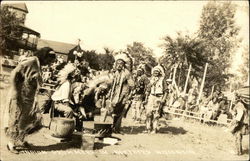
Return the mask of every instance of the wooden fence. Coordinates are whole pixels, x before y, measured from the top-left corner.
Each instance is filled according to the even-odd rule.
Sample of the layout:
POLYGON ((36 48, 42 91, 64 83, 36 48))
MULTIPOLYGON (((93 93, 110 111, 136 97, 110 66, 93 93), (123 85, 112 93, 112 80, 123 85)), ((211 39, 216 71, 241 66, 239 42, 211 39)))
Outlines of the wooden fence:
POLYGON ((205 122, 213 122, 217 124, 228 125, 230 124, 231 120, 232 119, 228 119, 226 114, 220 114, 220 117, 219 115, 218 120, 213 120, 205 118, 204 118, 200 112, 195 112, 179 109, 173 107, 169 107, 171 108, 165 106, 164 108, 164 112, 167 113, 183 117, 183 118, 187 117, 186 118, 198 119, 197 120, 205 122))

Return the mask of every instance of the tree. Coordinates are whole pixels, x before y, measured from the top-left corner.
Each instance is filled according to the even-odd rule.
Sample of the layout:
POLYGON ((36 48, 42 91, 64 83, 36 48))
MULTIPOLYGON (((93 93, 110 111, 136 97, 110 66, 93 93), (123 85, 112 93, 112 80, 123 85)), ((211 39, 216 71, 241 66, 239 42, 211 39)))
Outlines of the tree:
POLYGON ((98 54, 97 54, 95 50, 90 50, 92 51, 87 50, 83 52, 83 59, 87 61, 89 65, 90 68, 97 70, 99 70, 98 54))
POLYGON ((199 39, 195 37, 193 38, 188 35, 183 35, 182 33, 178 32, 177 33, 177 37, 173 38, 169 36, 168 35, 163 38, 163 42, 161 46, 164 50, 164 54, 160 59, 160 63, 165 67, 166 71, 166 75, 170 75, 173 71, 173 67, 177 67, 177 72, 178 78, 177 83, 182 85, 183 86, 186 79, 186 75, 188 68, 191 63, 192 67, 192 70, 191 75, 198 80, 202 77, 204 67, 206 62, 208 61, 204 55, 203 49, 204 50, 203 42, 199 40, 199 39))
POLYGON ((243 63, 240 68, 240 72, 242 73, 242 79, 244 83, 248 81, 249 83, 249 48, 247 47, 245 47, 243 52, 242 57, 243 63))
POLYGON ((12 12, 9 11, 7 7, 1 7, 0 10, 0 55, 4 55, 8 53, 6 51, 8 47, 8 41, 11 40, 20 38, 21 34, 20 36, 21 31, 20 33, 19 23, 20 24, 22 20, 19 18, 17 18, 16 13, 12 12))
POLYGON ((206 56, 210 61, 207 76, 207 86, 215 85, 219 85, 221 86, 225 85, 231 75, 228 72, 229 67, 231 62, 230 63, 230 58, 232 54, 238 47, 240 40, 238 37, 238 35, 240 28, 236 24, 235 20, 236 6, 230 2, 221 2, 211 1, 206 4, 203 8, 202 13, 200 20, 200 26, 198 32, 198 37, 203 41, 204 45, 204 51, 206 56))
POLYGON ((108 70, 112 69, 114 61, 113 52, 113 51, 107 48, 105 48, 105 53, 98 53, 94 50, 88 51, 90 50, 83 51, 83 54, 82 59, 88 62, 89 67, 96 70, 108 70))
POLYGON ((111 70, 115 61, 113 55, 114 51, 108 48, 104 48, 105 53, 103 54, 99 54, 98 57, 99 66, 99 70, 111 70))
MULTIPOLYGON (((153 50, 144 46, 144 44, 140 42, 133 42, 133 44, 132 45, 128 44, 126 49, 129 55, 130 54, 132 56, 134 60, 133 64, 135 69, 141 64, 145 64, 147 65, 147 69, 145 70, 149 70, 156 65, 157 65, 156 59, 153 56, 153 50)), ((149 71, 146 72, 149 73, 149 71)))

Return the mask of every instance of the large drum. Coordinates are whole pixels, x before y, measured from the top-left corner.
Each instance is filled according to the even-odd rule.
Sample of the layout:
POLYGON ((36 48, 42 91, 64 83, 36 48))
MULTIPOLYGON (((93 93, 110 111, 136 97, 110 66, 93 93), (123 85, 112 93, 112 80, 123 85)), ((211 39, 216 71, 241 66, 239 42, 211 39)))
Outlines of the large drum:
POLYGON ((52 136, 60 138, 66 138, 71 136, 75 128, 75 121, 72 119, 60 117, 53 117, 51 121, 50 130, 52 134, 52 136))

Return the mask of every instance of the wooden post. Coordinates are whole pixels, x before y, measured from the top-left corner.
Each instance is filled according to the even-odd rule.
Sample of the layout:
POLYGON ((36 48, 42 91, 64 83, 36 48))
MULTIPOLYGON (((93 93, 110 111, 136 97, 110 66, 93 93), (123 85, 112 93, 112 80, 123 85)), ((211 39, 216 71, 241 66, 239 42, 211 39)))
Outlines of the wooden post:
POLYGON ((176 65, 174 68, 173 75, 172 84, 173 86, 175 82, 175 78, 177 67, 176 65))
POLYGON ((212 96, 214 91, 214 86, 213 84, 212 89, 210 96, 212 96))
POLYGON ((180 82, 181 70, 179 70, 178 75, 177 86, 181 85, 180 84, 180 82))
POLYGON ((199 93, 197 101, 197 104, 199 104, 200 97, 201 97, 204 85, 205 81, 206 74, 208 65, 208 63, 206 63, 204 72, 202 81, 199 93))
POLYGON ((184 92, 185 95, 186 93, 186 91, 189 78, 190 74, 191 68, 192 67, 190 63, 187 76, 184 88, 183 92, 184 92))
POLYGON ((171 71, 169 78, 170 80, 172 76, 172 72, 171 71))
POLYGON ((233 100, 230 100, 230 104, 229 109, 230 113, 232 110, 233 100))
POLYGON ((229 92, 230 91, 231 93, 232 89, 232 84, 230 80, 229 92))

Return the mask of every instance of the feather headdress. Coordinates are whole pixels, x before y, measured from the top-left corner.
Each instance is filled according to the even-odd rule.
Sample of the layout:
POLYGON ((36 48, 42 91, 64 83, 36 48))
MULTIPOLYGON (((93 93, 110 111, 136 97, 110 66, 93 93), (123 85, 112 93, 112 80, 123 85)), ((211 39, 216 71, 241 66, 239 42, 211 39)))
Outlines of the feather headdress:
POLYGON ((235 92, 236 97, 239 97, 248 107, 249 109, 250 105, 250 101, 249 88, 250 88, 249 85, 244 87, 243 87, 239 89, 235 92))
POLYGON ((88 87, 96 87, 101 84, 103 83, 110 84, 111 84, 113 79, 113 75, 107 72, 104 72, 104 73, 94 77, 93 79, 87 82, 88 87))
POLYGON ((130 71, 132 71, 133 63, 133 59, 128 53, 122 52, 124 53, 121 53, 117 55, 114 56, 115 62, 116 64, 117 60, 123 60, 125 63, 125 68, 129 70, 130 71))
POLYGON ((63 82, 67 80, 69 76, 70 75, 71 75, 76 71, 76 67, 73 65, 75 64, 69 63, 65 65, 63 69, 59 71, 58 76, 58 81, 63 82))
POLYGON ((155 70, 156 72, 156 70, 160 72, 163 78, 165 76, 165 72, 164 68, 160 65, 158 65, 156 66, 152 69, 152 74, 153 74, 155 70))

